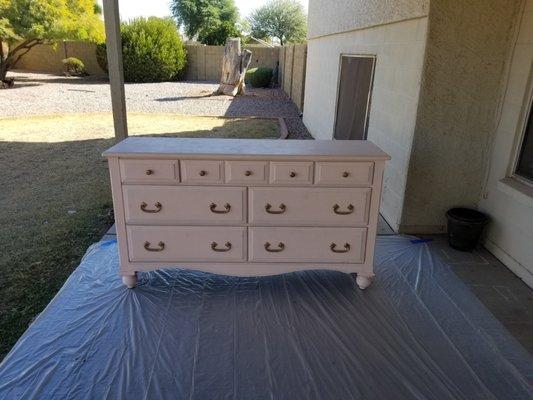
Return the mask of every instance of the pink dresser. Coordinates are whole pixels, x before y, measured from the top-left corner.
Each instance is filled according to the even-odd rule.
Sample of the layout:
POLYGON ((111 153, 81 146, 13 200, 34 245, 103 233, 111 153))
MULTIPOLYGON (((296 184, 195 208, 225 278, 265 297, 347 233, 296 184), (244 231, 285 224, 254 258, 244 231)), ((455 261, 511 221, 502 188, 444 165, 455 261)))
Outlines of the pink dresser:
POLYGON ((136 285, 136 272, 168 267, 186 268, 227 275, 250 276, 271 275, 306 269, 325 269, 357 274, 357 283, 362 290, 370 285, 373 274, 373 259, 384 164, 390 157, 370 141, 320 141, 236 139, 192 139, 141 137, 130 137, 104 152, 109 162, 120 257, 120 273, 128 288, 136 285))

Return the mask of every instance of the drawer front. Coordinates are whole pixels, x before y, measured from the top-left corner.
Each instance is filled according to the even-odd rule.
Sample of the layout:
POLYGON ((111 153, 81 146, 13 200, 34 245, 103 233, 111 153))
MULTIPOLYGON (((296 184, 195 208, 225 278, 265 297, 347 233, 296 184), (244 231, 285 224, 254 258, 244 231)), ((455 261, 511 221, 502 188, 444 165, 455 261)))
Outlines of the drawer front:
POLYGON ((120 164, 121 176, 122 182, 129 182, 154 183, 171 181, 175 182, 179 182, 179 165, 177 161, 173 160, 163 160, 121 159, 120 164))
POLYGON ((159 224, 163 225, 180 224, 239 224, 244 223, 246 214, 245 188, 219 187, 165 186, 144 186, 136 185, 132 186, 124 185, 123 189, 126 224, 159 224))
POLYGON ((210 183, 223 183, 224 179, 223 161, 182 160, 180 163, 181 167, 181 177, 183 183, 191 183, 195 184, 210 183))
POLYGON ((226 183, 235 184, 249 184, 256 183, 254 184, 267 183, 268 171, 268 162, 252 161, 225 161, 225 173, 226 183))
POLYGON ((270 162, 270 184, 312 184, 313 174, 313 162, 270 162))
POLYGON ((302 262, 363 263, 365 258, 365 252, 367 229, 363 228, 306 228, 254 227, 249 229, 249 260, 257 262, 302 262))
POLYGON ((335 225, 356 226, 367 225, 368 221, 371 192, 371 188, 249 188, 249 222, 253 224, 279 225, 283 226, 306 225, 335 225))
POLYGON ((317 162, 316 165, 315 180, 315 184, 320 185, 340 185, 353 186, 372 185, 373 179, 374 162, 368 162, 346 163, 340 162, 317 162))
POLYGON ((198 261, 238 262, 246 260, 246 228, 242 227, 177 227, 127 226, 129 261, 154 261, 177 262, 198 261))

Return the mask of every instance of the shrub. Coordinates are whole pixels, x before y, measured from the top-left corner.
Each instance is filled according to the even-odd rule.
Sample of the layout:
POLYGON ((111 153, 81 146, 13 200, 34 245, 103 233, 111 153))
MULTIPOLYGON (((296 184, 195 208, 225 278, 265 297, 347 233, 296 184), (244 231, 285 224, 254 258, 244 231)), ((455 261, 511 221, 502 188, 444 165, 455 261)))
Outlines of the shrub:
POLYGON ((178 79, 186 63, 186 51, 175 23, 170 19, 151 17, 147 19, 143 18, 135 19, 121 26, 124 71, 124 77, 126 82, 158 82, 178 79))
POLYGON ((270 68, 262 67, 255 68, 249 69, 246 73, 246 81, 250 83, 253 87, 258 88, 265 88, 269 86, 272 80, 273 70, 270 68))
POLYGON ((64 68, 65 75, 70 76, 81 76, 86 75, 84 63, 80 60, 74 57, 70 57, 68 58, 62 60, 62 61, 64 68))
POLYGON ((97 62, 101 69, 107 73, 108 72, 107 53, 106 44, 104 43, 100 43, 96 45, 96 58, 97 62))

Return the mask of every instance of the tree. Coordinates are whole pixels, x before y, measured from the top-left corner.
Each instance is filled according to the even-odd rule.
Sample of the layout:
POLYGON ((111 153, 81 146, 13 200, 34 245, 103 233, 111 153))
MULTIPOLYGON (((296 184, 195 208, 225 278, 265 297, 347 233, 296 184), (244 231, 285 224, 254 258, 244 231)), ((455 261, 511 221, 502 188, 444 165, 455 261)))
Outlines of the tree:
POLYGON ((0 0, 0 51, 0 80, 4 81, 8 70, 14 67, 18 61, 36 45, 46 43, 52 43, 58 40, 75 40, 104 41, 104 29, 103 22, 99 14, 99 7, 95 7, 95 0, 0 0))
POLYGON ((233 0, 172 0, 171 6, 172 12, 178 23, 184 30, 185 34, 190 38, 197 38, 201 43, 209 45, 224 45, 229 37, 240 37, 240 33, 237 27, 239 15, 233 0))
POLYGON ((307 30, 307 18, 302 4, 296 0, 272 0, 267 4, 253 11, 249 18, 251 26, 251 32, 252 36, 262 39, 277 38, 282 46, 287 43, 301 43, 306 40, 307 30))

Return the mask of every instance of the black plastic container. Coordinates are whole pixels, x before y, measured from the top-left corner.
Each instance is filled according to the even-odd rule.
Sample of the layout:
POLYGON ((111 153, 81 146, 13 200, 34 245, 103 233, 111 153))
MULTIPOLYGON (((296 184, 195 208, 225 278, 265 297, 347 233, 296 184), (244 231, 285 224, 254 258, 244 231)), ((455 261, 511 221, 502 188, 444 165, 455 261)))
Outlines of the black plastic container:
POLYGON ((446 216, 448 221, 447 228, 449 245, 453 248, 462 251, 471 251, 477 246, 483 230, 488 221, 488 216, 476 210, 465 208, 453 208, 447 211, 446 216))

